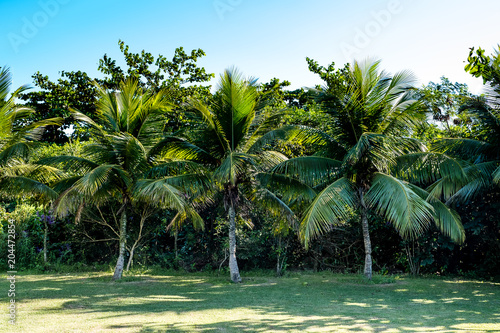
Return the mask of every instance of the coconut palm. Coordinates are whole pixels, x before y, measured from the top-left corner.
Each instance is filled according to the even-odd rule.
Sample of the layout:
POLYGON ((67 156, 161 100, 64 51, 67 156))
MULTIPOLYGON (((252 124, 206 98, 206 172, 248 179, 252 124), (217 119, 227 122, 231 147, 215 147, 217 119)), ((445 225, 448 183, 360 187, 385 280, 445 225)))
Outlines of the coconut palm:
POLYGON ((58 118, 48 119, 37 122, 30 122, 29 118, 35 111, 27 107, 16 105, 16 98, 28 87, 24 86, 17 89, 9 96, 9 92, 11 84, 11 75, 8 68, 0 68, 0 191, 9 196, 36 196, 41 200, 47 202, 56 198, 58 194, 46 185, 58 176, 57 170, 49 167, 40 167, 29 163, 29 157, 31 152, 42 133, 44 127, 48 125, 60 125, 63 120, 58 118))
POLYGON ((195 216, 195 220, 199 222, 199 217, 193 209, 187 209, 186 197, 190 195, 196 195, 198 189, 209 186, 208 179, 197 164, 163 158, 163 151, 167 137, 163 132, 165 124, 162 115, 172 108, 165 91, 155 92, 142 89, 134 79, 122 83, 118 92, 108 91, 96 84, 100 97, 97 106, 97 118, 96 122, 75 110, 71 111, 75 120, 84 123, 92 134, 92 142, 84 147, 83 157, 67 156, 58 156, 41 160, 41 164, 58 166, 70 175, 58 183, 54 187, 60 194, 54 205, 55 212, 61 216, 69 212, 80 212, 84 206, 99 206, 111 203, 118 203, 120 207, 116 214, 119 218, 119 254, 113 277, 115 280, 121 278, 124 266, 127 234, 127 217, 137 207, 139 212, 145 205, 172 209, 195 216))
POLYGON ((448 200, 453 201, 470 199, 471 197, 500 184, 500 88, 493 86, 487 89, 485 97, 470 98, 461 108, 461 112, 470 120, 469 126, 473 126, 476 136, 475 138, 448 138, 438 139, 433 142, 433 148, 435 151, 460 158, 469 162, 467 169, 469 176, 467 184, 463 186, 449 196, 448 200))
POLYGON ((186 139, 171 140, 168 156, 179 158, 185 158, 200 162, 211 168, 213 177, 222 199, 228 217, 229 227, 229 266, 231 280, 236 283, 241 281, 236 254, 236 218, 242 205, 246 202, 253 202, 267 207, 269 211, 292 218, 293 214, 286 205, 267 189, 260 187, 255 175, 285 160, 285 156, 275 151, 263 149, 267 143, 284 136, 285 131, 273 129, 279 122, 281 113, 266 112, 259 100, 258 90, 254 80, 245 78, 234 68, 225 71, 221 76, 216 93, 209 101, 191 100, 189 104, 196 127, 186 139))
MULTIPOLYGON (((411 163, 397 169, 399 159, 411 152, 425 152, 425 148, 418 141, 408 138, 414 125, 425 119, 412 95, 413 76, 408 72, 401 72, 391 76, 387 73, 379 70, 379 61, 354 62, 345 81, 344 93, 331 97, 326 86, 315 92, 320 99, 336 103, 325 103, 326 111, 331 117, 334 126, 329 134, 311 131, 308 137, 302 137, 303 142, 314 142, 320 145, 316 155, 290 159, 276 166, 272 172, 289 178, 288 182, 297 181, 307 188, 307 197, 314 197, 303 215, 299 231, 300 238, 307 247, 310 240, 338 225, 359 216, 362 227, 365 250, 364 275, 371 280, 372 273, 372 249, 369 231, 369 212, 378 214, 390 222, 403 237, 414 237, 420 233, 432 222, 455 241, 460 242, 464 241, 464 232, 457 214, 442 203, 436 193, 431 193, 397 177, 395 170, 409 172, 411 163)), ((435 172, 432 177, 449 176, 454 179, 459 171, 444 168, 441 173, 435 172)), ((434 165, 440 167, 444 162, 438 158, 434 165)), ((272 183, 275 189, 280 182, 276 180, 272 183)), ((291 205, 295 203, 289 199, 284 201, 291 205)))

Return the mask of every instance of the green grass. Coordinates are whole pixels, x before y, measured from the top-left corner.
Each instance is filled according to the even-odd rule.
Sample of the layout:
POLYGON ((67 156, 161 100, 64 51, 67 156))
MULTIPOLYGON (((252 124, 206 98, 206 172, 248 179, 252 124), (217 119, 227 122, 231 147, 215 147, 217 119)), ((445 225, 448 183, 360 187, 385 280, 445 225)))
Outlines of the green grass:
MULTIPOLYGON (((500 332, 500 283, 444 278, 405 278, 376 276, 373 283, 369 283, 359 276, 349 275, 291 273, 285 278, 246 275, 242 284, 231 284, 226 276, 194 274, 160 274, 156 272, 127 276, 119 283, 111 282, 109 272, 88 273, 38 274, 23 273, 17 277, 16 288, 18 305, 16 327, 7 324, 6 306, 2 306, 0 332, 211 332, 459 332, 500 332)), ((0 289, 5 296, 8 285, 4 274, 0 281, 0 289)))

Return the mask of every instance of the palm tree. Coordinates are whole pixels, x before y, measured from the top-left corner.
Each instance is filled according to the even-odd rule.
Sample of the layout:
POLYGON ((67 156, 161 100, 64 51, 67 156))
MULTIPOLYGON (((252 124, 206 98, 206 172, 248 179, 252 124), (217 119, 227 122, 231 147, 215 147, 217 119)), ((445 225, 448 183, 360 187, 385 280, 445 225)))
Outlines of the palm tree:
POLYGON ((271 212, 292 218, 293 214, 286 205, 267 189, 259 187, 257 174, 285 160, 285 156, 275 151, 262 149, 265 145, 284 135, 285 131, 273 130, 280 121, 280 113, 272 113, 266 112, 259 100, 258 90, 254 80, 245 78, 234 68, 225 71, 221 76, 216 93, 209 101, 191 100, 189 104, 192 110, 197 128, 192 131, 188 139, 172 139, 168 155, 172 157, 192 159, 208 166, 212 169, 212 175, 222 195, 224 207, 228 215, 229 229, 229 266, 231 280, 236 283, 241 282, 236 253, 236 217, 243 203, 252 201, 268 208, 271 212))
POLYGON ((487 88, 485 97, 472 98, 466 101, 460 110, 470 121, 468 125, 474 130, 475 138, 448 138, 438 139, 433 142, 433 149, 438 152, 460 158, 469 162, 466 168, 466 170, 469 175, 467 184, 451 194, 447 199, 451 201, 467 200, 476 195, 495 186, 500 184, 500 87, 498 85, 487 88))
POLYGON ((59 125, 63 122, 61 118, 48 119, 36 122, 30 122, 29 118, 35 111, 27 107, 16 105, 16 98, 28 87, 24 86, 17 89, 9 96, 9 92, 11 84, 11 75, 9 69, 4 67, 0 69, 0 191, 6 195, 15 197, 24 196, 36 196, 41 200, 47 202, 55 199, 58 195, 47 184, 54 180, 58 175, 57 170, 49 167, 37 166, 29 163, 29 157, 31 152, 42 133, 45 126, 52 125, 59 125))
POLYGON ((186 209, 186 194, 195 195, 198 190, 207 186, 208 180, 194 163, 187 163, 177 160, 165 159, 163 155, 165 144, 170 139, 163 132, 165 124, 162 115, 171 109, 166 91, 156 93, 149 90, 143 90, 134 79, 121 83, 119 92, 109 91, 97 85, 100 97, 97 106, 97 122, 74 110, 72 112, 75 120, 84 123, 92 134, 93 142, 84 147, 84 157, 66 156, 58 156, 45 159, 39 163, 58 166, 71 174, 53 187, 61 193, 54 205, 56 214, 63 215, 71 211, 80 213, 84 206, 99 206, 110 203, 119 203, 119 208, 116 214, 119 218, 119 254, 113 277, 114 281, 122 277, 126 252, 127 226, 127 217, 136 207, 139 212, 146 206, 169 208, 198 217, 193 209, 186 209), (181 189, 189 192, 184 193, 181 189))
MULTIPOLYGON (((310 240, 331 229, 332 225, 340 225, 359 215, 362 227, 365 250, 364 274, 370 280, 372 276, 372 249, 369 231, 368 213, 373 212, 390 221, 402 237, 415 237, 433 221, 445 233, 458 242, 464 241, 464 232, 457 214, 442 203, 436 193, 430 193, 398 177, 395 171, 401 158, 411 152, 424 152, 425 148, 418 141, 408 138, 414 125, 426 118, 420 111, 418 103, 412 99, 412 84, 415 78, 408 72, 401 72, 392 76, 379 69, 379 61, 356 62, 351 66, 343 87, 339 95, 331 96, 326 86, 316 92, 319 98, 330 103, 325 103, 327 113, 331 116, 333 127, 330 134, 312 130, 308 137, 300 137, 305 142, 314 142, 320 145, 317 155, 290 159, 274 167, 273 173, 288 176, 288 182, 299 182, 307 195, 302 198, 314 197, 303 215, 299 231, 300 238, 307 247, 310 240)), ((444 169, 433 177, 446 176, 455 177, 455 170, 444 169)), ((409 170, 409 163, 406 169, 400 166, 399 171, 409 170)), ((434 165, 440 167, 441 160, 434 165)), ((289 205, 295 202, 285 200, 289 205)), ((281 182, 276 180, 273 186, 281 182)))

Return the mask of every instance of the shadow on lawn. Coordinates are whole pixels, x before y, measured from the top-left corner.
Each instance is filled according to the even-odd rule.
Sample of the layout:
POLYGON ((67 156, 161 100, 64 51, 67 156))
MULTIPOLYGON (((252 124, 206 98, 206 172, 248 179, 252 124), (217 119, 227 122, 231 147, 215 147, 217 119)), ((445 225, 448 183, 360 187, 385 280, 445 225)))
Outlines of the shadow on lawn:
POLYGON ((61 276, 52 280, 30 282, 29 295, 20 295, 23 299, 58 298, 69 298, 61 306, 49 310, 68 311, 72 314, 99 313, 99 320, 149 314, 153 315, 149 322, 109 325, 105 329, 130 329, 136 332, 245 332, 288 331, 356 332, 365 330, 375 332, 392 329, 401 332, 475 332, 500 331, 500 307, 497 285, 488 283, 425 280, 416 286, 412 284, 373 285, 351 284, 347 287, 334 279, 311 278, 281 279, 251 278, 238 285, 230 284, 223 278, 144 276, 136 281, 113 283, 101 277, 75 278, 61 276), (175 322, 163 323, 162 317, 169 318, 183 318, 175 322), (205 320, 197 321, 210 323, 197 324, 196 316, 205 316, 205 320), (497 308, 487 313, 483 312, 490 307, 497 308), (234 317, 232 311, 239 314, 234 317))
MULTIPOLYGON (((308 332, 312 331, 331 332, 341 332, 379 331, 386 329, 385 325, 382 325, 346 317, 332 316, 333 317, 320 319, 316 318, 296 320, 286 320, 266 319, 256 320, 251 318, 235 320, 227 320, 215 323, 189 326, 184 324, 153 325, 142 329, 140 333, 165 332, 175 332, 179 333, 190 332, 267 332, 271 331, 276 332, 308 332)), ((263 311, 262 315, 268 314, 263 311)))

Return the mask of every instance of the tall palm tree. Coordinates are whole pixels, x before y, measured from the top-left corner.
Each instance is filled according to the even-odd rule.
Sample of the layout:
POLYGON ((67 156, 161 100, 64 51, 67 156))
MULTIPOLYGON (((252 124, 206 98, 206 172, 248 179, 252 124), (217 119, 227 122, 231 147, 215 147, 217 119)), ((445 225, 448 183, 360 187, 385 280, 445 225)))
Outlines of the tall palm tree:
POLYGON ((236 283, 241 281, 236 254, 236 217, 243 202, 252 201, 268 208, 271 212, 292 218, 293 214, 286 205, 267 189, 259 187, 257 174, 285 160, 285 156, 275 151, 263 149, 267 143, 284 136, 284 131, 274 130, 280 119, 280 113, 267 113, 260 102, 257 87, 254 80, 245 78, 234 68, 225 71, 221 76, 216 93, 209 101, 191 100, 189 104, 193 112, 193 116, 197 127, 192 131, 188 139, 179 139, 171 140, 168 156, 172 157, 192 159, 208 166, 212 169, 213 178, 222 194, 223 202, 228 217, 229 227, 229 266, 231 280, 236 283))
POLYGON ((29 118, 35 111, 27 107, 16 105, 16 99, 21 92, 28 90, 26 86, 19 87, 9 97, 9 92, 12 80, 10 70, 4 67, 0 69, 0 191, 9 196, 36 196, 41 200, 47 202, 55 199, 58 195, 47 184, 58 177, 58 171, 52 168, 36 166, 29 163, 30 153, 41 135, 45 126, 52 125, 59 125, 63 122, 61 118, 48 119, 37 122, 30 122, 29 118))
MULTIPOLYGON (((408 137, 414 125, 425 119, 412 95, 413 76, 408 72, 401 72, 391 76, 387 73, 379 70, 379 61, 354 62, 349 71, 343 91, 340 95, 330 96, 327 86, 316 92, 321 99, 335 102, 326 104, 326 112, 331 116, 334 126, 329 134, 313 131, 306 137, 302 137, 303 142, 314 142, 320 145, 317 155, 290 159, 274 167, 273 172, 287 176, 288 182, 297 181, 307 188, 308 197, 314 197, 304 214, 300 226, 299 234, 306 247, 311 239, 329 230, 332 225, 339 225, 359 215, 362 227, 365 250, 364 274, 368 279, 372 278, 372 249, 369 231, 369 212, 374 212, 389 221, 403 237, 413 237, 421 232, 433 220, 439 228, 457 242, 464 241, 464 232, 458 216, 440 201, 438 196, 397 177, 395 171, 401 157, 411 152, 424 152, 425 148, 419 142, 408 137)), ((456 171, 444 169, 440 172, 445 175, 455 176, 456 171)), ((275 180, 273 187, 280 183, 275 180)), ((288 199, 287 204, 294 204, 288 199)))
POLYGON ((496 86, 490 86, 486 91, 486 96, 469 99, 461 108, 460 112, 464 113, 470 121, 469 125, 473 127, 475 138, 448 138, 438 139, 434 141, 432 146, 435 151, 460 158, 469 162, 469 164, 466 169, 469 175, 467 184, 458 189, 449 196, 448 200, 453 201, 466 200, 495 186, 500 184, 500 88, 497 84, 496 86))
POLYGON ((116 281, 122 277, 126 252, 127 226, 127 217, 135 207, 147 205, 155 207, 169 208, 198 217, 194 210, 188 209, 185 198, 187 194, 195 195, 198 189, 208 187, 208 178, 204 176, 200 168, 193 163, 187 163, 178 160, 164 159, 163 152, 168 138, 163 132, 165 124, 162 115, 172 108, 165 91, 155 92, 142 89, 135 80, 128 80, 120 85, 119 91, 108 91, 97 85, 100 97, 97 106, 97 122, 74 110, 72 112, 76 121, 85 123, 92 135, 93 142, 84 147, 84 158, 72 156, 58 156, 45 159, 39 163, 58 166, 71 174, 53 187, 61 193, 54 205, 56 213, 62 215, 70 211, 79 213, 84 206, 98 206, 117 201, 120 208, 116 214, 119 215, 119 254, 113 277, 116 281))

